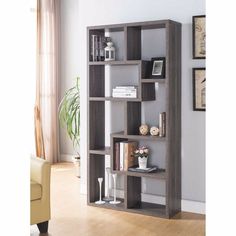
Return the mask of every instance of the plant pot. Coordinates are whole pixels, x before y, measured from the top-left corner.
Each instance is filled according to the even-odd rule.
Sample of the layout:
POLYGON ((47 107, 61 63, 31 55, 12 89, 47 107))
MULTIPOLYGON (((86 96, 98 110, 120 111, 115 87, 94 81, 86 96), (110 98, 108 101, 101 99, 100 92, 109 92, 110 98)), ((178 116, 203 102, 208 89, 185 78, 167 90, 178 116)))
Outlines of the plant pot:
POLYGON ((80 178, 80 157, 76 156, 78 157, 73 157, 72 160, 74 164, 75 168, 75 175, 80 178))
POLYGON ((147 167, 147 161, 148 157, 138 157, 139 168, 142 169, 146 169, 147 167))

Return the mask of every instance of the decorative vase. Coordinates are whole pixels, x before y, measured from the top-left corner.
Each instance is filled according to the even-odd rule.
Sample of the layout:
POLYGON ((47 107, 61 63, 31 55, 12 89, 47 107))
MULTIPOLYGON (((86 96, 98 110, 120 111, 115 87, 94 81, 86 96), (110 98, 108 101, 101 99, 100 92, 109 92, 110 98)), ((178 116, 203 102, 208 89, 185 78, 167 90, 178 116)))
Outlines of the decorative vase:
POLYGON ((106 167, 107 179, 107 196, 106 196, 102 199, 105 201, 110 201, 114 198, 110 197, 110 178, 111 168, 110 167, 106 167))
POLYGON ((148 157, 138 157, 139 167, 141 169, 146 169, 147 167, 147 161, 148 157))
POLYGON ((111 204, 118 204, 122 202, 118 200, 116 200, 116 184, 117 174, 112 174, 114 183, 114 200, 109 202, 111 204))
POLYGON ((95 204, 99 204, 100 205, 105 203, 105 201, 102 201, 101 193, 102 189, 101 191, 102 186, 103 178, 98 178, 99 186, 99 200, 95 202, 95 204))
POLYGON ((74 164, 75 168, 75 174, 79 179, 80 177, 80 156, 75 156, 77 157, 72 157, 72 160, 74 164))

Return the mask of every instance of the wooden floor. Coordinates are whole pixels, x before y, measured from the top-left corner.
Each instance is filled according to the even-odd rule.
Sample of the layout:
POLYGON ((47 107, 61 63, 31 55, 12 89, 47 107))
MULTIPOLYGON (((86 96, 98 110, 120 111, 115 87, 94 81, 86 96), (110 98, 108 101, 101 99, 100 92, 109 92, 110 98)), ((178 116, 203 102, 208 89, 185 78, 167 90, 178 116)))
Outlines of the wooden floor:
POLYGON ((30 236, 48 235, 49 236, 134 236, 155 236, 200 236, 205 235, 205 217, 202 215, 183 212, 175 217, 175 219, 168 220, 154 217, 146 216, 124 212, 115 211, 111 210, 92 207, 86 205, 86 196, 79 193, 79 188, 80 180, 75 176, 73 164, 67 163, 61 163, 52 166, 51 187, 51 208, 52 218, 49 223, 49 234, 39 234, 39 232, 36 225, 30 227, 30 236))

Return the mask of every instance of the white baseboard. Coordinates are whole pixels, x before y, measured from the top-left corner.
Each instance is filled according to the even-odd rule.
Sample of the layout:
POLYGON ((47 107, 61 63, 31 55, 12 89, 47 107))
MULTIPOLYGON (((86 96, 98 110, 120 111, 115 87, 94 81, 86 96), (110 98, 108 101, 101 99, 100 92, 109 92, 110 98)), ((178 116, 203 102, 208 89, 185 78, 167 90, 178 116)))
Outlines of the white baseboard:
MULTIPOLYGON (((182 199, 181 202, 181 209, 182 211, 196 213, 201 214, 205 214, 205 202, 201 202, 189 200, 182 199)), ((149 194, 141 193, 142 201, 147 202, 164 205, 165 203, 165 198, 166 197, 149 194)), ((124 191, 122 190, 117 190, 117 197, 122 198, 124 198, 124 191)))
POLYGON ((80 187, 80 193, 86 195, 87 193, 87 187, 86 183, 79 183, 81 184, 80 187))
POLYGON ((60 157, 60 161, 63 162, 72 162, 72 157, 75 155, 67 154, 61 154, 60 157))

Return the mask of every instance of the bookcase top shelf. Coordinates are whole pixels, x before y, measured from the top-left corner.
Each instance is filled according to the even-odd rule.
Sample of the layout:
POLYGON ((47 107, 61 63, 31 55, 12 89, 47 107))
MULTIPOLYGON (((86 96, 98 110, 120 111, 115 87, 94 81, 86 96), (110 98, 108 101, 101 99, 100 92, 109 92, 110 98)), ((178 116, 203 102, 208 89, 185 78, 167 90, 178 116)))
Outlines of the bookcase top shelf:
POLYGON ((177 22, 172 20, 167 19, 165 20, 152 21, 144 22, 127 23, 119 24, 106 25, 92 26, 88 26, 87 29, 90 30, 100 30, 109 29, 115 31, 120 31, 125 29, 122 27, 140 27, 143 29, 150 29, 161 28, 165 28, 167 24, 173 23, 176 24, 180 25, 181 24, 177 22))

